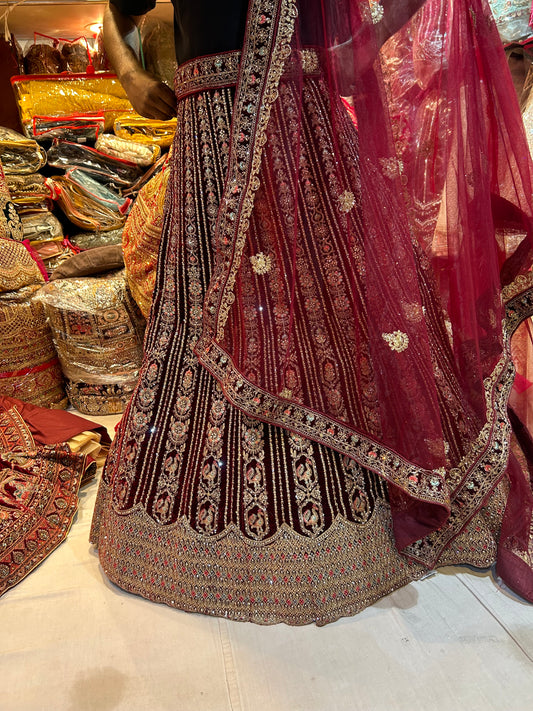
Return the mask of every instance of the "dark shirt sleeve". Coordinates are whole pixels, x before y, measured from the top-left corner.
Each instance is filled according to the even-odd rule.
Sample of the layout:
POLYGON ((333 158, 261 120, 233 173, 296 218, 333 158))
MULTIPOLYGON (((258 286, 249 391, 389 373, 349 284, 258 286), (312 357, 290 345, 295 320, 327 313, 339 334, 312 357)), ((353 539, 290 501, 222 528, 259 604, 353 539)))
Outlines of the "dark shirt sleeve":
POLYGON ((141 15, 145 14, 154 8, 156 4, 156 0, 110 0, 110 3, 114 5, 120 12, 126 15, 141 15))

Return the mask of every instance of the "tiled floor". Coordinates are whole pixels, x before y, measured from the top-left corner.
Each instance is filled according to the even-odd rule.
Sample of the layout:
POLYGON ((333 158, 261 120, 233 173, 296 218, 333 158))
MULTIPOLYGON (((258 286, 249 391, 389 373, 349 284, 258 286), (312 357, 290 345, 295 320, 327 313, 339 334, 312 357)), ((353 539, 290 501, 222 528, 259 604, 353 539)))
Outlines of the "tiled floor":
MULTIPOLYGON (((355 617, 324 627, 262 627, 184 613, 126 594, 106 581, 87 539, 96 490, 95 481, 81 493, 80 508, 68 538, 34 573, 0 599, 0 711, 412 711, 417 708, 426 711, 531 711, 533 707, 533 608, 498 586, 489 573, 447 569, 399 591, 355 617)), ((99 418, 111 427, 119 418, 99 418)))

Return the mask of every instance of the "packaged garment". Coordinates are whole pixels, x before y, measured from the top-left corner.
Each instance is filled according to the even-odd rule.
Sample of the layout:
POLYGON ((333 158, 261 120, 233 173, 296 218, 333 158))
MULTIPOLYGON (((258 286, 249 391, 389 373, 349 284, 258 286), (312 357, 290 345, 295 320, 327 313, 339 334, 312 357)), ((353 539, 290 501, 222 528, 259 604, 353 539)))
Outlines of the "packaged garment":
POLYGON ((132 208, 125 225, 123 235, 123 245, 124 257, 128 285, 132 294, 144 316, 147 317, 150 309, 156 274, 156 269, 164 215, 164 203, 170 170, 168 161, 164 168, 142 188, 132 208))
POLYGON ((63 240, 63 229, 61 224, 57 217, 51 212, 47 210, 41 210, 43 211, 23 213, 20 216, 22 222, 24 239, 36 241, 40 241, 58 239, 63 240))
POLYGON ((117 229, 123 225, 125 218, 118 212, 108 207, 88 196, 87 192, 66 177, 58 176, 53 179, 57 202, 70 221, 82 229, 103 231, 117 229))
POLYGON ((30 46, 24 56, 24 66, 26 74, 57 74, 63 71, 64 65, 62 55, 58 49, 48 44, 41 43, 30 46))
POLYGON ((142 356, 144 321, 127 289, 123 271, 106 278, 59 279, 48 284, 41 291, 39 297, 45 308, 66 380, 70 401, 80 412, 88 414, 113 414, 123 411, 136 383, 142 356))
POLYGON ((115 134, 121 138, 130 139, 142 143, 157 145, 163 148, 168 148, 172 143, 176 129, 177 123, 177 119, 173 118, 166 121, 145 118, 135 113, 129 113, 118 117, 115 121, 113 129, 115 134))
POLYGON ((130 188, 121 188, 121 194, 125 197, 136 197, 144 186, 166 167, 170 152, 161 156, 156 163, 151 166, 130 188))
POLYGON ((87 173, 98 179, 101 183, 122 186, 129 186, 137 180, 142 172, 140 168, 130 161, 114 158, 89 147, 70 142, 56 140, 47 152, 48 162, 52 167, 61 168, 65 170, 76 167, 82 168, 87 173))
POLYGON ((111 245, 120 245, 122 242, 123 227, 117 229, 104 232, 98 231, 89 231, 77 233, 70 237, 70 241, 77 247, 83 250, 89 250, 97 247, 111 245))
POLYGON ((106 187, 100 182, 96 180, 83 170, 79 168, 73 168, 65 173, 65 178, 72 182, 83 193, 88 197, 113 211, 117 212, 122 215, 126 214, 132 202, 130 198, 123 198, 116 192, 106 187))
POLYGON ((104 128, 105 118, 103 112, 89 114, 74 114, 60 117, 48 116, 34 116, 31 124, 26 124, 26 132, 28 136, 40 142, 51 141, 56 139, 78 143, 95 142, 104 128))
POLYGON ((0 127, 0 157, 4 170, 5 174, 27 174, 36 172, 46 164, 46 153, 42 147, 35 141, 25 137, 12 129, 4 127, 0 127))
POLYGON ((61 262, 70 257, 73 253, 69 246, 68 241, 61 237, 53 239, 47 239, 33 240, 29 242, 30 247, 44 265, 48 275, 52 273, 61 262))
POLYGON ((27 48, 24 58, 25 74, 58 74, 63 72, 78 73, 86 73, 92 63, 87 40, 84 36, 71 40, 62 39, 34 32, 34 43, 27 48))
POLYGON ((42 304, 33 297, 41 290, 40 285, 30 285, 16 291, 0 294, 0 393, 45 407, 64 408, 67 402, 63 386, 63 377, 52 339, 51 331, 46 319, 42 304))
POLYGON ((85 38, 81 38, 71 42, 63 41, 61 49, 61 53, 64 67, 63 71, 67 71, 73 73, 85 73, 92 64, 90 55, 85 38))
POLYGON ((173 86, 175 72, 177 66, 174 39, 174 30, 172 22, 165 21, 148 14, 143 17, 139 27, 142 41, 143 53, 146 69, 152 74, 171 87, 173 86))
POLYGON ((122 158, 130 161, 142 167, 147 168, 156 162, 160 156, 161 152, 161 148, 157 145, 143 144, 138 142, 118 137, 112 134, 103 133, 98 138, 95 145, 96 149, 106 154, 116 158, 122 158))
POLYGON ((105 129, 110 130, 116 117, 133 110, 122 87, 114 74, 100 73, 101 74, 21 75, 12 77, 11 81, 18 105, 22 124, 28 131, 34 117, 68 116, 75 114, 92 114, 102 112, 105 118, 105 129))
POLYGON ((19 207, 29 207, 34 204, 42 204, 53 198, 53 192, 49 182, 41 173, 34 173, 23 175, 9 175, 6 179, 6 183, 10 193, 12 201, 19 207))
POLYGON ((524 39, 532 35, 533 31, 529 24, 531 8, 531 0, 489 0, 489 4, 491 8, 503 42, 508 43, 524 39))

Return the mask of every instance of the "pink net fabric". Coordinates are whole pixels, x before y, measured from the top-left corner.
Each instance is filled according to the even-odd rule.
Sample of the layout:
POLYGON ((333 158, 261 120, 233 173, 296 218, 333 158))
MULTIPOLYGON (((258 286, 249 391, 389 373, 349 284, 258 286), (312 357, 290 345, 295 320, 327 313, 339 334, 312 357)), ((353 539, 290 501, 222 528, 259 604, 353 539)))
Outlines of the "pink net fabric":
MULTIPOLYGON (((271 13, 258 12, 263 3, 252 1, 234 108, 234 133, 229 150, 227 179, 217 221, 215 269, 205 303, 203 334, 196 347, 197 356, 219 381, 227 397, 250 416, 296 431, 351 456, 388 479, 398 548, 431 566, 479 508, 505 474, 510 445, 506 406, 513 377, 500 290, 530 268, 532 252, 532 173, 519 107, 494 21, 485 0, 426 1, 288 0, 273 4, 271 13), (313 98, 318 91, 324 100, 320 112, 313 98), (354 110, 351 117, 340 97, 354 110)), ((510 580, 513 560, 520 560, 521 592, 533 598, 533 584, 528 559, 531 484, 513 458, 508 473, 512 486, 504 532, 513 530, 514 551, 501 564, 510 580)))

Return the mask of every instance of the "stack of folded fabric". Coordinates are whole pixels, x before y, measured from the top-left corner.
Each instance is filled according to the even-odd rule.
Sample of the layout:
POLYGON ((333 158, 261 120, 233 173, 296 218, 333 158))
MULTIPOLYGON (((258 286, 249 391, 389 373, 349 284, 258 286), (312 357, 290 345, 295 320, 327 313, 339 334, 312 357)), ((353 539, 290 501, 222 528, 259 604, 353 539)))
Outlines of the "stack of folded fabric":
POLYGON ((112 273, 106 277, 63 278, 52 281, 40 290, 39 299, 44 306, 52 331, 55 344, 66 380, 69 399, 80 412, 88 414, 115 414, 123 411, 137 382, 142 356, 144 321, 127 289, 123 271, 112 273))
POLYGON ((0 213, 0 394, 15 397, 49 407, 65 407, 67 402, 63 386, 63 378, 42 304, 34 298, 44 281, 43 269, 32 255, 32 251, 26 244, 12 238, 20 236, 21 228, 17 214, 13 209, 0 164, 0 203, 4 206, 0 213))

